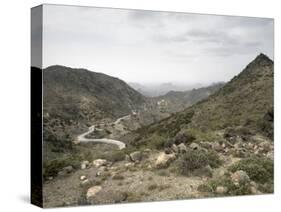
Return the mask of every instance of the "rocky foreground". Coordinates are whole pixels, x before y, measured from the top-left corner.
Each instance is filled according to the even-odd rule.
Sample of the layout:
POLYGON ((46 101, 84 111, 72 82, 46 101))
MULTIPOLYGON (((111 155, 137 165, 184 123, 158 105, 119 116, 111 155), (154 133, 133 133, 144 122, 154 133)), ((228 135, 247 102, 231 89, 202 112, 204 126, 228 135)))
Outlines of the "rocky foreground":
MULTIPOLYGON (((188 137, 184 134, 179 134, 172 145, 162 150, 144 148, 137 151, 129 150, 124 151, 120 150, 116 150, 122 157, 113 157, 111 152, 112 157, 102 158, 96 158, 91 161, 82 159, 78 167, 68 166, 61 169, 56 176, 50 176, 45 180, 44 187, 44 207, 50 207, 67 206, 93 204, 125 203, 130 202, 187 199, 191 198, 256 194, 269 193, 273 193, 273 142, 267 138, 261 135, 247 135, 247 137, 224 131, 217 131, 216 134, 222 138, 216 142, 201 141, 199 142, 189 142, 188 137)), ((99 144, 92 148, 101 149, 99 144)))

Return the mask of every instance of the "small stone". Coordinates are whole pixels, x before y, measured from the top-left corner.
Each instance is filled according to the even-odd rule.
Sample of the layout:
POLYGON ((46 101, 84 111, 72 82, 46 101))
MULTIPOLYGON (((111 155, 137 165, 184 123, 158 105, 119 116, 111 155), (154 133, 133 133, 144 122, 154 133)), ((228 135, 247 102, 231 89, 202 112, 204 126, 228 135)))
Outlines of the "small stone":
POLYGON ((102 166, 106 166, 108 164, 107 160, 103 159, 97 159, 93 161, 93 165, 97 168, 101 167, 102 166))
POLYGON ((192 143, 188 146, 193 150, 198 150, 200 148, 198 144, 196 143, 192 143))
POLYGON ((65 168, 61 169, 67 173, 71 173, 73 171, 73 167, 71 166, 66 166, 68 167, 63 167, 65 168))
POLYGON ((94 186, 90 188, 89 188, 86 195, 87 199, 89 199, 95 197, 97 193, 99 193, 102 189, 102 187, 100 186, 94 186))
POLYGON ((142 153, 140 151, 136 151, 132 153, 131 152, 130 157, 133 162, 138 162, 142 160, 142 153))
POLYGON ((80 175, 80 180, 83 181, 87 179, 86 176, 82 175, 81 177, 80 175))
POLYGON ((237 171, 231 175, 231 179, 234 185, 236 186, 240 186, 242 183, 242 185, 250 182, 250 179, 248 175, 245 171, 240 170, 238 171, 237 171))
POLYGON ((182 143, 177 146, 180 153, 184 153, 187 152, 187 148, 185 144, 183 143, 182 143))
POLYGON ((176 160, 176 157, 174 153, 172 154, 166 154, 165 152, 161 152, 163 153, 160 153, 156 160, 155 165, 158 168, 164 168, 168 166, 169 166, 170 162, 174 160, 175 158, 176 160))
POLYGON ((212 146, 212 147, 214 150, 219 152, 223 150, 223 148, 218 142, 214 142, 212 146))
POLYGON ((216 193, 221 194, 225 194, 227 192, 227 188, 223 186, 220 186, 216 187, 216 193))
POLYGON ((80 184, 80 186, 85 187, 89 186, 91 183, 88 179, 83 180, 80 184))
POLYGON ((135 164, 130 162, 128 163, 127 164, 126 162, 125 167, 130 168, 130 167, 134 167, 135 164))
POLYGON ((258 194, 259 193, 256 187, 255 186, 251 186, 250 189, 251 193, 254 194, 258 194))
POLYGON ((81 165, 81 169, 86 169, 89 165, 89 161, 82 161, 81 165))
POLYGON ((178 153, 179 149, 177 145, 173 144, 171 147, 171 148, 174 153, 178 153))

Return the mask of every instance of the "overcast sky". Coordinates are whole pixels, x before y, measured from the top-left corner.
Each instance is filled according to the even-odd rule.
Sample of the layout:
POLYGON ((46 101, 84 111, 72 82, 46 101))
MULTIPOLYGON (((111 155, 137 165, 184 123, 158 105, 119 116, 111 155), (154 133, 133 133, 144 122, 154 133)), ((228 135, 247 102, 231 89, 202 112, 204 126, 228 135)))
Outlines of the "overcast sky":
POLYGON ((43 14, 43 67, 58 64, 78 68, 83 68, 117 77, 128 82, 150 83, 169 82, 194 83, 208 83, 220 81, 227 81, 237 74, 253 59, 262 51, 273 59, 273 19, 205 15, 182 13, 160 12, 133 10, 110 9, 87 7, 44 5, 43 14))

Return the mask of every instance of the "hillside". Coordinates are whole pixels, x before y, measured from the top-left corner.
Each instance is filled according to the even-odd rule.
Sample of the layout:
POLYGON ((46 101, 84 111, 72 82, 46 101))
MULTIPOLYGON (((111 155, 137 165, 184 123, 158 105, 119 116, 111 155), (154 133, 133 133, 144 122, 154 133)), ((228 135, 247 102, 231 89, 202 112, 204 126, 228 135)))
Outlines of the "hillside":
POLYGON ((117 78, 111 77, 107 75, 86 70, 87 69, 75 69, 62 66, 52 66, 43 70, 44 78, 44 112, 48 112, 52 116, 62 117, 65 119, 79 119, 80 121, 85 120, 90 121, 105 118, 115 118, 129 114, 134 110, 139 109, 142 104, 145 103, 145 98, 140 94, 129 86, 123 81, 117 78))
POLYGON ((206 98, 217 91, 218 90, 225 84, 223 83, 215 83, 215 84, 205 87, 184 91, 170 91, 164 95, 155 98, 159 105, 160 107, 162 104, 162 109, 168 112, 178 112, 206 98))
POLYGON ((214 132, 227 129, 227 128, 244 127, 249 130, 262 132, 272 139, 273 133, 273 61, 263 54, 259 54, 252 62, 247 65, 243 71, 215 93, 207 98, 180 112, 159 122, 138 130, 136 133, 136 138, 133 142, 140 144, 150 142, 150 137, 157 135, 166 140, 175 136, 181 132, 187 132, 199 140, 205 138, 212 139, 214 132))
MULTIPOLYGON (((44 190, 47 198, 45 203, 47 207, 54 206, 115 203, 181 199, 194 198, 266 194, 274 192, 274 158, 273 125, 274 114, 273 105, 273 62, 266 56, 262 54, 256 58, 238 75, 210 96, 199 102, 158 122, 140 128, 131 132, 125 121, 129 116, 124 117, 108 124, 97 124, 98 131, 90 130, 87 138, 97 139, 106 138, 116 139, 124 144, 125 149, 117 149, 112 145, 90 142, 76 144, 71 154, 44 163, 44 190), (126 134, 115 136, 115 132, 126 128, 126 134)), ((156 109, 150 103, 144 107, 142 112, 148 110, 147 116, 152 116, 151 109, 156 109)), ((138 123, 138 117, 133 115, 138 123)), ((133 124, 131 118, 129 126, 133 124)))
POLYGON ((133 113, 132 111, 140 109, 146 101, 144 97, 125 83, 125 82, 116 78, 100 73, 93 72, 85 69, 77 69, 61 66, 51 66, 43 70, 43 104, 44 144, 45 145, 44 152, 46 157, 51 158, 61 157, 57 153, 67 152, 73 148, 73 142, 78 134, 87 130, 88 126, 98 122, 109 120, 113 120, 122 116, 133 113))

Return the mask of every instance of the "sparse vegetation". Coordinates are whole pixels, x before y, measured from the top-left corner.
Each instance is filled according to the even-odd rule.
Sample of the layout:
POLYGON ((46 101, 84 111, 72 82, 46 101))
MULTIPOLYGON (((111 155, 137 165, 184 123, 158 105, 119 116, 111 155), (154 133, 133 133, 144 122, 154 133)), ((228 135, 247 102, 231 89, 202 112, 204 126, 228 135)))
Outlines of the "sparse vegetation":
POLYGON ((150 191, 157 189, 158 185, 156 184, 152 184, 150 185, 149 185, 147 189, 150 191))
POLYGON ((213 151, 207 151, 199 150, 195 151, 189 150, 184 154, 183 154, 179 160, 179 170, 181 174, 185 175, 189 175, 196 170, 199 169, 206 167, 208 165, 213 168, 215 168, 221 165, 221 161, 218 155, 213 151))
POLYGON ((274 171, 273 168, 273 161, 267 158, 254 156, 252 157, 243 159, 230 167, 229 170, 233 172, 240 170, 246 171, 251 179, 255 181, 260 183, 273 182, 274 171))

